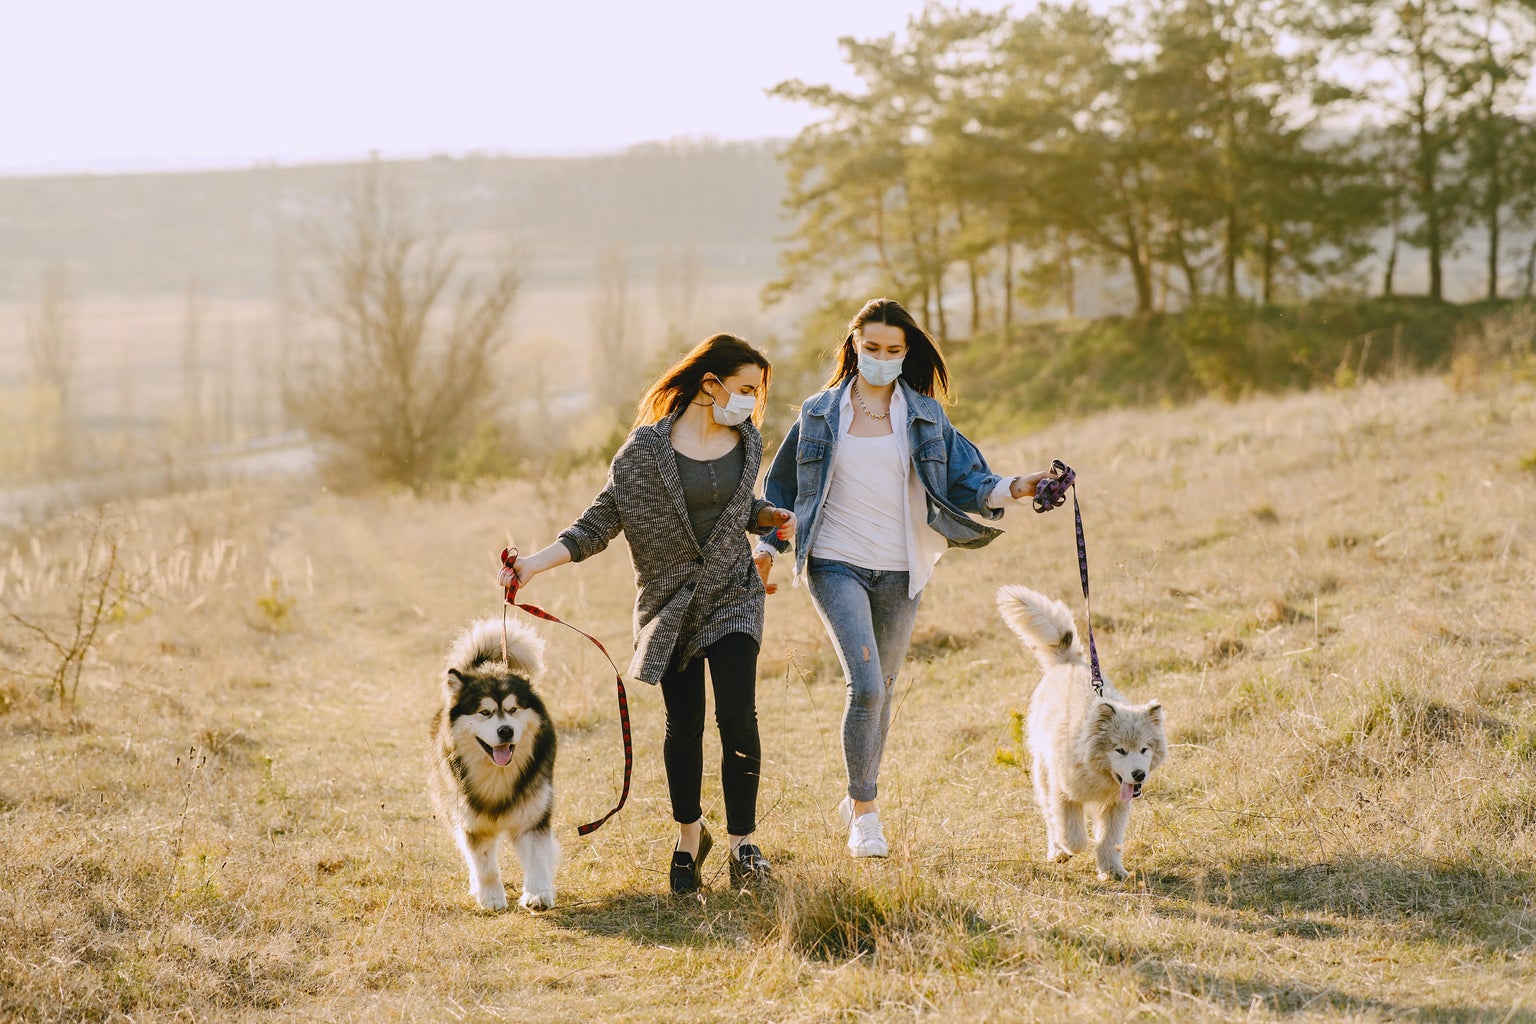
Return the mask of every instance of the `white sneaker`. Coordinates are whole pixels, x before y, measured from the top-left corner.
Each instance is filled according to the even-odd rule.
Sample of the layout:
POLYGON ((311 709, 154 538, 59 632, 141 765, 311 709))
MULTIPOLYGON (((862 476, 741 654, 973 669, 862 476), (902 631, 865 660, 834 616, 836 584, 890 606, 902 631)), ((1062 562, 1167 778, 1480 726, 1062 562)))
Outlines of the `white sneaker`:
POLYGON ((854 858, 888 858, 889 850, 877 812, 871 811, 859 816, 854 816, 851 798, 845 796, 838 808, 840 816, 849 828, 848 848, 854 858))

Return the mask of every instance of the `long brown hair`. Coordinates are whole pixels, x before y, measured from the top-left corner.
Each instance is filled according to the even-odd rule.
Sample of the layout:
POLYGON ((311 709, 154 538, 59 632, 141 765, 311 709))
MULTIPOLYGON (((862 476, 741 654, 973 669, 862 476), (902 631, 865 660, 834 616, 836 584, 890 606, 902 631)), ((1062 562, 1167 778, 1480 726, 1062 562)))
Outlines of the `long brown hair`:
POLYGON ((869 322, 898 326, 904 333, 907 349, 900 377, 916 392, 933 398, 938 391, 945 399, 949 397, 949 384, 946 364, 938 346, 899 302, 888 298, 875 298, 866 303, 849 322, 845 338, 837 354, 833 372, 825 387, 831 389, 858 373, 858 357, 855 335, 869 322))
POLYGON ((763 354, 741 338, 725 333, 718 333, 707 338, 665 372, 647 391, 637 405, 636 427, 657 422, 665 416, 680 412, 698 393, 705 378, 712 375, 722 381, 747 365, 757 365, 762 371, 762 381, 752 418, 755 424, 761 424, 765 412, 772 365, 763 354))

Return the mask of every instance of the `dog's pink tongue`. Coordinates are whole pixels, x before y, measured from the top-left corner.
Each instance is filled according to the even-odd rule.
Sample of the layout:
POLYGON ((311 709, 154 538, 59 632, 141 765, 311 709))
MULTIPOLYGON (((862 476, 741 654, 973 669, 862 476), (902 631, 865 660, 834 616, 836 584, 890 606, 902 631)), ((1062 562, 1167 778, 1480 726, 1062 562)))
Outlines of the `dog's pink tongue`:
POLYGON ((508 744, 506 745, 498 745, 491 748, 492 757, 495 764, 499 766, 507 766, 512 758, 512 746, 508 744))
POLYGON ((1120 791, 1120 799, 1124 802, 1129 802, 1133 799, 1134 793, 1132 785, 1128 784, 1122 784, 1120 791))

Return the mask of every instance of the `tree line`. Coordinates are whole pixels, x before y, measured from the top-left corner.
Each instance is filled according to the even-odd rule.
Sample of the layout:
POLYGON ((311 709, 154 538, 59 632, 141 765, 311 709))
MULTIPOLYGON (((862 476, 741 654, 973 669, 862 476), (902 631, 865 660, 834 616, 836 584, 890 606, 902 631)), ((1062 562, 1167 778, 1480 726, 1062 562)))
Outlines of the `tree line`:
POLYGON ((1445 298, 1444 265, 1455 247, 1474 238, 1487 250, 1485 294, 1500 297, 1511 237, 1519 237, 1517 288, 1529 298, 1536 271, 1536 118, 1531 101, 1536 5, 1529 0, 1175 0, 1094 11, 1084 4, 1047 2, 1021 16, 930 6, 899 35, 840 43, 861 88, 848 91, 794 80, 778 84, 772 94, 818 107, 824 114, 784 150, 793 231, 768 299, 807 289, 835 294, 872 279, 913 301, 940 335, 978 329, 1014 323, 1017 303, 1076 314, 1079 275, 1099 267, 1124 273, 1139 313, 1215 299, 1269 303, 1321 291, 1394 293, 1405 249, 1423 253, 1430 300, 1445 298))

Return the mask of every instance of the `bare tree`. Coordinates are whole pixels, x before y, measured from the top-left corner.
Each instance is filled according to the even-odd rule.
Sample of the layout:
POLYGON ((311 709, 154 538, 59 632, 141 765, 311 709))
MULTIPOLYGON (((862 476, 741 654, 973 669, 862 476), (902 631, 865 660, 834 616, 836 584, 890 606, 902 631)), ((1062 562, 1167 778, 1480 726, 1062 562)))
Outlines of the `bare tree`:
POLYGON ((182 402, 186 425, 193 439, 200 437, 203 415, 203 364, 202 345, 206 303, 202 285, 193 277, 188 282, 185 295, 183 333, 181 357, 182 381, 182 402))
MULTIPOLYGON (((272 320, 271 331, 276 337, 275 350, 268 352, 264 363, 270 383, 276 382, 274 393, 280 395, 287 386, 293 359, 295 335, 298 327, 299 313, 296 289, 295 257, 288 233, 283 224, 276 225, 271 264, 271 296, 272 320)), ((274 414, 276 431, 286 432, 293 428, 292 418, 279 402, 274 414)))
POLYGON ((264 438, 272 431, 271 399, 275 374, 274 360, 268 338, 270 331, 268 327, 259 324, 244 332, 245 343, 244 347, 249 395, 247 424, 251 437, 264 438))
POLYGON ((335 353, 295 372, 284 398, 291 415, 313 436, 332 443, 373 479, 404 483, 416 491, 438 474, 455 446, 471 436, 494 391, 492 363, 507 339, 507 322, 522 281, 522 273, 510 255, 485 274, 467 274, 442 233, 424 234, 413 226, 375 164, 370 166, 346 201, 339 224, 318 238, 319 264, 305 279, 313 309, 335 338, 335 353))
POLYGON ((591 358, 591 374, 595 399, 607 410, 635 400, 631 385, 637 357, 634 344, 638 333, 638 313, 629 286, 629 259, 626 247, 621 243, 614 243, 600 254, 595 267, 595 293, 591 307, 593 342, 591 358))
POLYGON ((227 446, 234 441, 236 432, 236 391, 238 368, 236 361, 236 342, 234 328, 226 317, 221 325, 220 338, 220 352, 218 362, 218 374, 212 397, 212 418, 215 436, 220 446, 227 446))
POLYGON ((143 453, 139 435, 136 370, 135 364, 126 360, 116 371, 118 399, 118 418, 120 425, 115 442, 121 446, 120 463, 123 470, 133 470, 140 465, 143 453))
POLYGON ((700 271, 697 243, 691 237, 677 252, 670 246, 664 247, 658 255, 656 274, 656 289, 657 305, 664 322, 664 342, 670 351, 686 345, 693 333, 698 300, 700 271))
POLYGON ((56 263, 49 266, 45 273, 35 301, 28 310, 26 334, 33 375, 38 384, 51 393, 56 403, 57 431, 54 436, 54 459, 67 455, 73 380, 78 359, 79 333, 67 265, 56 263))

